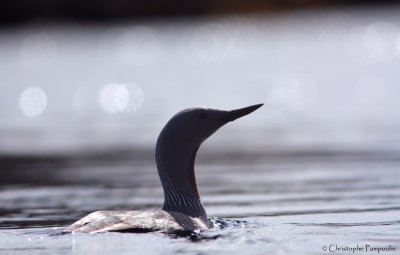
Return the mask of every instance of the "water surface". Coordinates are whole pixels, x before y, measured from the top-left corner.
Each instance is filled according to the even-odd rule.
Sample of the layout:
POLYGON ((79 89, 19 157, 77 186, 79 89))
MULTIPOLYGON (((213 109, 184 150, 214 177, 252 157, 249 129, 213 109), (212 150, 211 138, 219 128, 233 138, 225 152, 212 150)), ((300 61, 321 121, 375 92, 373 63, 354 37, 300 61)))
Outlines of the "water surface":
POLYGON ((136 234, 120 233, 59 235, 62 228, 88 213, 97 210, 127 210, 159 208, 162 203, 162 191, 150 150, 140 152, 134 151, 120 151, 116 156, 109 152, 104 154, 40 158, 2 158, 2 163, 9 167, 14 167, 13 173, 22 177, 19 184, 3 185, 0 193, 1 215, 0 245, 2 252, 42 253, 71 252, 93 254, 114 252, 122 254, 138 251, 144 254, 228 254, 239 251, 248 254, 283 254, 287 253, 306 254, 322 254, 324 246, 338 245, 348 247, 369 245, 383 247, 390 245, 400 249, 400 197, 399 173, 400 154, 385 152, 350 151, 344 152, 331 151, 285 152, 260 152, 236 157, 234 152, 218 152, 200 151, 197 167, 198 185, 209 216, 225 218, 228 223, 223 229, 216 229, 195 235, 182 237, 157 233, 136 234), (240 220, 236 225, 233 220, 240 220))

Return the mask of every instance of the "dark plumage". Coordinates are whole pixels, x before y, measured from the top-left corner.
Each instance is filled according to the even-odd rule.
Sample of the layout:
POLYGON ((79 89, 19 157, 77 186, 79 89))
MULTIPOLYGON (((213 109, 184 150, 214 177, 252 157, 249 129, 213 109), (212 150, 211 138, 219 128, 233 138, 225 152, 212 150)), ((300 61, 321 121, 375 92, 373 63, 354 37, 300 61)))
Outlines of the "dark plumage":
POLYGON ((155 154, 158 171, 164 192, 164 204, 162 210, 120 211, 98 211, 90 214, 66 228, 63 232, 77 232, 92 233, 110 231, 161 231, 170 232, 174 231, 205 230, 212 226, 201 202, 197 188, 194 170, 194 163, 197 150, 204 141, 222 126, 229 122, 246 115, 254 111, 264 104, 259 104, 235 110, 226 111, 208 108, 194 108, 183 110, 172 117, 160 133, 156 146, 155 154))

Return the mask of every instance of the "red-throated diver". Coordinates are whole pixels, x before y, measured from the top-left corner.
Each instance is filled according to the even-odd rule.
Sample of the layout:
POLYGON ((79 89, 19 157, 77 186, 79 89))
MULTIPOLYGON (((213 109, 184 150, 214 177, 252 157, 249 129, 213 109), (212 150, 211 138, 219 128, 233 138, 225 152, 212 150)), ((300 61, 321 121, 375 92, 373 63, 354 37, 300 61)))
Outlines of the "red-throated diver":
POLYGON ((195 179, 194 166, 195 156, 200 145, 210 136, 221 127, 227 123, 250 113, 261 107, 263 103, 251 106, 231 111, 226 111, 207 108, 192 108, 181 111, 171 118, 159 135, 156 146, 155 154, 158 171, 164 192, 164 204, 162 209, 134 211, 98 211, 90 214, 66 228, 63 232, 78 232, 91 233, 111 231, 163 231, 167 232, 189 230, 207 230, 211 225, 200 199, 195 179))

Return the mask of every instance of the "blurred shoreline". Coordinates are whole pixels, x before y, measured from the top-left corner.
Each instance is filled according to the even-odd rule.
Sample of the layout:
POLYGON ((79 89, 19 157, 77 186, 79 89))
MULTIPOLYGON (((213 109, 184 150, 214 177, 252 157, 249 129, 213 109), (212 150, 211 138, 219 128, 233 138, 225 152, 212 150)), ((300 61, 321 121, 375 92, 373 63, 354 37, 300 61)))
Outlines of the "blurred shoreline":
POLYGON ((384 0, 380 1, 372 0, 290 0, 283 1, 277 0, 271 0, 265 1, 255 0, 245 1, 241 0, 227 1, 181 1, 177 0, 169 1, 154 0, 150 1, 129 1, 119 0, 115 1, 105 0, 101 0, 85 2, 79 1, 57 0, 53 1, 49 0, 41 1, 30 0, 22 2, 6 1, 0 4, 0 26, 18 25, 35 21, 63 23, 70 23, 71 21, 88 22, 109 22, 135 20, 152 19, 185 18, 207 16, 236 15, 272 15, 301 10, 311 10, 329 8, 344 8, 359 7, 375 8, 388 5, 398 4, 398 2, 393 0, 384 0))
POLYGON ((392 237, 399 233, 400 93, 400 6, 396 1, 316 0, 224 1, 98 0, 85 2, 73 0, 6 1, 0 3, 0 246, 0 251, 26 253, 46 251, 53 254, 77 252, 87 254, 129 254, 137 250, 150 254, 178 253, 197 254, 221 254, 221 245, 226 244, 225 254, 231 254, 242 250, 246 253, 316 253, 332 242, 343 245, 353 242, 386 245, 400 244, 392 237), (162 205, 163 192, 154 157, 154 148, 161 129, 175 113, 185 108, 205 106, 225 110, 233 110, 258 103, 265 103, 257 112, 225 126, 200 146, 196 159, 196 181, 208 215, 241 222, 203 234, 210 237, 195 245, 188 238, 171 240, 163 235, 136 235, 102 234, 97 237, 82 235, 54 235, 55 231, 96 210, 138 210, 158 208, 162 205))
POLYGON ((400 146, 400 136, 398 132, 400 125, 398 74, 396 67, 400 62, 400 30, 399 8, 395 5, 382 8, 349 8, 299 12, 281 16, 242 16, 208 17, 199 19, 114 23, 81 26, 53 24, 34 25, 1 32, 0 51, 0 75, 3 80, 2 85, 0 117, 0 153, 17 155, 64 154, 98 151, 129 150, 152 148, 162 127, 171 116, 184 108, 205 105, 228 110, 256 103, 266 103, 264 107, 256 114, 226 127, 207 143, 208 148, 228 148, 234 146, 244 151, 305 150, 309 149, 355 151, 364 149, 374 151, 397 151, 400 146))
MULTIPOLYGON (((346 164, 364 164, 370 167, 372 163, 397 164, 400 162, 400 150, 379 150, 367 148, 357 150, 343 149, 312 148, 306 149, 266 150, 243 150, 243 148, 210 148, 208 145, 207 148, 201 148, 196 158, 196 163, 202 165, 214 165, 222 164, 233 165, 238 164, 251 165, 255 163, 263 165, 286 164, 292 164, 296 165, 304 163, 311 164, 346 164)), ((72 169, 76 166, 85 166, 96 165, 104 167, 109 166, 111 171, 113 165, 123 165, 131 167, 145 165, 154 165, 154 171, 156 168, 154 158, 154 150, 149 148, 141 149, 126 149, 94 151, 87 152, 77 151, 66 153, 50 154, 52 153, 40 154, 29 153, 21 154, 0 154, 0 174, 2 177, 0 184, 10 184, 17 179, 23 183, 31 183, 27 179, 37 179, 40 181, 42 177, 41 172, 47 175, 53 172, 56 176, 58 171, 72 169)), ((47 178, 44 182, 49 182, 47 178)))

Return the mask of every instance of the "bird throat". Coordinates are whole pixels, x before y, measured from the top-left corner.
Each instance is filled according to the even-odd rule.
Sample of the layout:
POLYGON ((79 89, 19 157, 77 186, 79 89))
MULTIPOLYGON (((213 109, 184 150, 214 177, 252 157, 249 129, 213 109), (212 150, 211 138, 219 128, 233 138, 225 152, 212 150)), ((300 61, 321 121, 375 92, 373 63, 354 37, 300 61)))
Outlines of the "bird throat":
POLYGON ((168 149, 173 147, 168 145, 168 142, 158 139, 156 150, 156 158, 157 166, 164 192, 164 201, 163 210, 179 212, 192 217, 201 219, 207 224, 207 215, 201 202, 197 187, 194 168, 195 159, 199 147, 189 150, 182 148, 168 149))
POLYGON ((191 182, 193 190, 198 199, 200 199, 199 193, 198 192, 196 180, 194 168, 195 159, 196 159, 197 152, 199 148, 198 146, 193 152, 191 158, 189 165, 189 176, 190 180, 189 181, 191 182))

